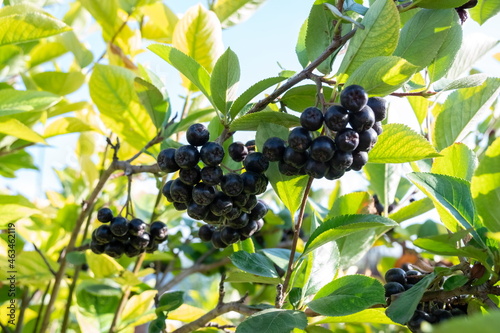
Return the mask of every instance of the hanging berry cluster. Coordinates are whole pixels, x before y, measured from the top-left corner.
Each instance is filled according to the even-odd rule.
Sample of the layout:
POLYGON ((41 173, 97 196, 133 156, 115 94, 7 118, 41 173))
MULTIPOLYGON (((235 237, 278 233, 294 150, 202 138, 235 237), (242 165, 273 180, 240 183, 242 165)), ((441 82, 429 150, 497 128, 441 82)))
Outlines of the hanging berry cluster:
POLYGON ((158 165, 161 170, 168 173, 179 171, 179 178, 166 182, 162 190, 164 196, 179 211, 187 211, 188 216, 194 219, 206 222, 199 230, 199 238, 204 241, 211 241, 215 248, 224 248, 229 245, 248 238, 261 229, 264 223, 262 219, 269 209, 263 201, 257 200, 256 196, 266 191, 268 180, 264 173, 270 164, 265 157, 254 149, 256 143, 248 142, 246 146, 240 142, 232 143, 227 150, 230 156, 235 162, 242 162, 246 171, 241 174, 231 172, 224 174, 220 165, 224 159, 225 153, 224 148, 216 142, 209 142, 210 133, 203 124, 193 124, 187 130, 186 137, 189 144, 176 148, 169 148, 161 151, 157 158, 158 165), (202 167, 198 166, 201 159, 202 167))
POLYGON ((368 153, 373 147, 382 131, 381 121, 385 119, 386 115, 387 103, 383 98, 377 97, 368 98, 367 94, 361 86, 352 85, 345 88, 340 95, 341 105, 334 105, 329 107, 324 114, 319 108, 309 107, 302 112, 300 119, 301 127, 296 127, 288 134, 288 144, 279 137, 271 137, 264 143, 262 153, 269 161, 278 162, 279 170, 282 174, 289 176, 306 174, 318 179, 325 177, 330 180, 337 179, 343 176, 346 171, 353 170, 359 171, 368 162, 368 153), (325 125, 324 135, 318 135, 317 131, 325 125))
POLYGON ((93 230, 91 239, 90 248, 94 253, 99 254, 104 253, 114 258, 119 258, 124 254, 129 257, 133 257, 145 252, 152 253, 158 249, 158 245, 163 242, 168 238, 168 230, 165 223, 158 221, 153 222, 150 226, 140 219, 136 218, 129 220, 121 216, 114 216, 110 208, 101 208, 97 214, 97 219, 104 224, 93 230))

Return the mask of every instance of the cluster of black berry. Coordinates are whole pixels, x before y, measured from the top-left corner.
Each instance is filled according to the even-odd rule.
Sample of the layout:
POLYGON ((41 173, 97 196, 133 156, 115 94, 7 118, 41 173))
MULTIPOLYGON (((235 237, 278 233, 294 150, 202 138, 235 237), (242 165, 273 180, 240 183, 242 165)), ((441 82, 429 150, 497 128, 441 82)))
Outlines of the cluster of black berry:
POLYGON ((137 218, 130 220, 120 216, 114 216, 110 208, 103 208, 98 211, 97 218, 100 222, 104 223, 93 231, 90 245, 90 249, 96 254, 100 254, 104 253, 114 258, 119 258, 124 254, 129 257, 133 257, 145 252, 152 253, 158 249, 158 245, 163 242, 168 238, 168 230, 165 223, 158 221, 153 222, 149 227, 148 233, 148 224, 137 218))
POLYGON ((353 170, 359 171, 368 161, 368 151, 373 147, 382 131, 381 121, 386 117, 387 102, 381 97, 369 97, 363 88, 357 85, 350 85, 343 90, 340 97, 341 105, 334 105, 329 107, 324 114, 319 108, 309 107, 302 112, 300 119, 301 127, 296 127, 288 135, 288 147, 285 141, 277 137, 271 137, 264 144, 262 152, 269 161, 277 162, 281 173, 289 176, 306 174, 318 179, 324 177, 330 180, 341 178, 346 171, 353 170), (316 131, 323 127, 325 124, 329 131, 324 130, 325 134, 330 131, 336 135, 332 136, 327 134, 318 136, 316 131))
POLYGON ((267 212, 267 206, 263 201, 257 200, 256 196, 266 191, 268 180, 263 173, 267 170, 269 163, 260 152, 255 152, 255 142, 248 142, 246 146, 240 142, 232 143, 227 150, 230 156, 235 162, 242 162, 246 172, 239 174, 233 172, 224 174, 220 165, 225 155, 224 147, 215 142, 209 142, 209 130, 202 124, 193 124, 187 129, 186 136, 188 143, 176 149, 171 148, 161 151, 157 159, 159 168, 164 172, 171 173, 179 170, 179 178, 166 182, 162 190, 164 196, 179 211, 187 211, 188 216, 194 219, 206 222, 199 230, 199 238, 204 241, 211 241, 215 248, 224 248, 238 241, 246 239, 261 229, 264 223, 262 219, 267 212), (200 159, 203 165, 199 167, 200 159))
MULTIPOLYGON (((420 328, 423 322, 425 321, 431 324, 434 324, 442 322, 456 316, 466 315, 467 308, 467 304, 463 302, 458 298, 446 303, 437 302, 427 303, 420 303, 414 314, 407 324, 408 328, 413 332, 421 332, 420 328)), ((386 284, 384 285, 385 291, 385 296, 389 298, 393 295, 403 292, 411 288, 424 276, 419 271, 410 269, 408 266, 404 266, 407 270, 400 268, 393 268, 388 270, 385 275, 386 284)))

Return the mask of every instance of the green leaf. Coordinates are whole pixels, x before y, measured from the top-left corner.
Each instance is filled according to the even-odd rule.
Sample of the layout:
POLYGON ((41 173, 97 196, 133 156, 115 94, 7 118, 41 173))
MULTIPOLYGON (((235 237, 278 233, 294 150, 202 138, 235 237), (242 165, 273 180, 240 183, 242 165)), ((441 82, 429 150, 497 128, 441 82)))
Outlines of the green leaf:
POLYGON ((411 288, 400 295, 396 299, 392 301, 390 305, 386 310, 386 315, 392 320, 397 323, 402 324, 406 324, 410 320, 414 313, 423 295, 427 288, 436 277, 436 273, 431 273, 426 276, 411 288))
POLYGON ((456 8, 461 6, 467 2, 469 1, 467 0, 438 0, 440 1, 432 0, 421 0, 418 2, 418 6, 422 8, 438 9, 449 8, 456 8))
POLYGON ((113 259, 106 255, 97 255, 90 251, 86 251, 86 259, 90 269, 94 274, 95 278, 100 278, 111 277, 123 271, 125 269, 113 259))
POLYGON ((500 206, 497 199, 500 198, 500 138, 497 138, 486 151, 472 179, 471 186, 472 195, 477 208, 478 213, 481 217, 484 224, 490 232, 500 232, 500 206))
POLYGON ((38 87, 45 91, 47 91, 59 95, 67 95, 79 89, 83 84, 86 78, 84 74, 80 72, 67 72, 69 73, 46 71, 48 72, 44 72, 38 73, 32 76, 32 78, 38 87))
MULTIPOLYGON (((323 3, 313 5, 309 14, 307 21, 307 29, 305 39, 305 49, 307 53, 308 60, 312 61, 318 58, 328 47, 334 38, 334 26, 335 18, 332 13, 323 3)), ((317 68, 317 70, 324 74, 329 74, 332 69, 332 64, 337 52, 335 52, 322 62, 317 68)))
POLYGON ((8 223, 13 222, 30 216, 35 214, 39 214, 41 212, 28 200, 20 195, 0 195, 0 227, 4 229, 8 223))
POLYGON ((417 67, 402 58, 394 56, 381 56, 379 57, 371 58, 359 66, 347 80, 345 84, 346 86, 354 84, 362 86, 370 96, 385 96, 399 89, 404 83, 410 79, 417 70, 417 67))
POLYGON ((498 39, 478 33, 466 35, 463 39, 462 45, 456 56, 452 66, 448 72, 445 78, 452 80, 459 78, 463 73, 468 73, 477 62, 481 58, 499 43, 498 39))
POLYGON ((395 201, 397 191, 401 180, 402 172, 402 168, 400 164, 390 164, 368 163, 364 168, 365 174, 370 183, 368 186, 369 190, 378 196, 380 202, 386 207, 395 201))
POLYGON ((110 40, 116 32, 122 23, 122 21, 118 14, 118 0, 110 0, 106 1, 94 0, 78 0, 81 4, 92 16, 101 26, 103 30, 103 35, 106 40, 110 40))
POLYGON ((230 108, 230 114, 232 119, 235 119, 238 114, 252 99, 265 90, 278 83, 286 79, 285 77, 271 77, 262 80, 256 83, 249 88, 238 97, 232 104, 230 108))
POLYGON ((351 315, 346 316, 328 317, 324 318, 317 322, 317 324, 332 323, 369 323, 376 324, 399 325, 387 317, 385 313, 385 309, 376 308, 374 309, 367 309, 351 315))
POLYGON ((245 319, 236 329, 236 333, 253 333, 257 332, 264 333, 290 333, 295 328, 304 329, 307 325, 307 319, 305 313, 301 311, 278 309, 273 308, 258 312, 245 319))
POLYGON ((147 112, 141 106, 134 88, 134 73, 126 69, 117 66, 101 65, 97 64, 94 69, 89 84, 90 95, 93 101, 99 109, 101 118, 106 125, 121 139, 137 149, 142 149, 156 131, 155 127, 147 112))
POLYGON ((368 207, 371 202, 371 195, 367 192, 354 192, 341 196, 335 200, 333 205, 325 218, 325 220, 332 218, 336 216, 352 214, 359 214, 368 213, 368 207))
POLYGON ((339 82, 345 82, 350 75, 361 65, 366 61, 371 58, 379 56, 388 56, 392 54, 396 47, 398 42, 400 23, 399 14, 394 1, 388 0, 376 0, 369 9, 361 22, 366 29, 361 30, 357 30, 354 36, 350 41, 349 45, 338 72, 339 82))
MULTIPOLYGON (((317 105, 317 85, 302 85, 290 89, 284 94, 280 100, 285 106, 295 111, 302 112, 305 108, 317 105)), ((325 96, 330 96, 332 93, 332 89, 328 87, 323 87, 323 92, 325 96)))
POLYGON ((101 283, 96 283, 95 281, 87 280, 79 284, 76 289, 76 301, 77 305, 90 314, 101 316, 105 314, 113 314, 117 308, 122 293, 120 289, 101 283))
POLYGON ((470 230, 475 239, 484 246, 484 242, 477 232, 477 231, 483 227, 476 213, 470 188, 470 183, 462 179, 449 176, 429 173, 419 173, 415 172, 409 174, 408 177, 418 188, 432 200, 440 215, 442 221, 447 228, 453 232, 463 229, 470 230))
POLYGON ((73 117, 67 117, 63 118, 59 118, 51 123, 46 127, 43 135, 45 138, 72 133, 90 131, 95 130, 90 125, 77 118, 73 117))
POLYGON ((438 82, 433 86, 436 91, 445 91, 458 89, 476 87, 482 85, 488 77, 486 74, 475 74, 454 80, 443 79, 438 82))
POLYGON ((210 100, 211 99, 210 82, 210 76, 205 68, 199 64, 196 60, 179 50, 170 46, 157 44, 148 46, 148 49, 155 53, 166 61, 180 72, 193 84, 210 100))
POLYGON ((384 132, 380 135, 377 143, 369 153, 369 159, 370 163, 402 163, 416 161, 423 159, 440 156, 428 141, 423 137, 407 126, 402 124, 388 124, 384 126, 384 132))
MULTIPOLYGON (((198 4, 188 9, 181 19, 177 23, 175 27, 172 42, 172 46, 193 59, 201 66, 209 72, 211 72, 217 60, 223 52, 222 33, 220 22, 215 13, 207 10, 200 4, 198 4)), ((183 78, 183 84, 189 91, 196 91, 196 88, 201 89, 196 82, 192 81, 189 76, 183 78)))
POLYGON ((148 333, 162 333, 165 331, 166 327, 166 318, 165 314, 161 313, 160 313, 157 318, 150 323, 148 329, 148 333))
POLYGON ((305 270, 304 283, 302 289, 303 297, 316 294, 315 293, 328 283, 333 280, 338 270, 341 258, 340 257, 340 253, 337 245, 335 242, 331 242, 309 253, 306 257, 307 266, 305 270))
MULTIPOLYGON (((10 152, 0 157, 0 175, 7 178, 16 178, 15 172, 20 169, 31 169, 35 170, 39 169, 34 165, 33 157, 24 150, 19 150, 10 152)), ((2 225, 0 221, 0 227, 2 225)))
POLYGON ((47 13, 33 6, 25 4, 19 4, 21 5, 6 6, 0 9, 0 45, 13 44, 31 41, 59 34, 71 30, 66 24, 47 13))
POLYGON ((230 272, 226 280, 225 279, 226 282, 237 283, 259 283, 276 285, 282 282, 280 278, 273 278, 260 276, 239 271, 234 271, 230 272))
POLYGON ((68 50, 72 52, 79 66, 83 68, 87 66, 92 63, 94 57, 92 52, 78 39, 77 35, 72 31, 63 34, 58 37, 60 41, 65 47, 68 50))
MULTIPOLYGON (((46 62, 52 59, 54 59, 68 52, 68 50, 64 44, 59 42, 41 42, 34 47, 30 52, 30 57, 29 66, 34 67, 41 64, 46 62)), ((63 35, 70 34, 68 33, 63 35)))
POLYGON ((156 311, 162 311, 160 312, 167 311, 172 311, 180 307, 184 302, 184 291, 167 291, 160 296, 159 299, 158 305, 156 311))
POLYGON ((414 112, 416 117, 419 124, 422 124, 428 113, 429 105, 430 105, 429 100, 423 97, 419 96, 408 96, 407 99, 411 106, 414 112))
POLYGON ((443 9, 441 10, 421 10, 407 22, 401 31, 400 39, 394 55, 402 57, 418 67, 418 71, 429 65, 436 56, 449 32, 456 17, 456 12, 452 9, 443 9))
POLYGON ((479 0, 478 4, 473 8, 469 9, 468 11, 472 19, 473 19, 481 25, 491 18, 495 16, 500 10, 500 0, 479 0))
POLYGON ((299 126, 300 122, 298 117, 290 114, 280 112, 270 111, 262 111, 244 115, 231 123, 230 127, 230 131, 256 131, 260 124, 269 123, 279 125, 290 128, 291 127, 299 126))
POLYGON ((240 79, 240 67, 237 55, 229 48, 228 48, 217 61, 214 67, 210 82, 213 101, 218 110, 225 114, 227 114, 229 108, 227 103, 234 100, 236 93, 238 83, 240 79))
POLYGON ((44 110, 54 105, 61 100, 61 97, 47 92, 29 90, 23 91, 7 89, 0 90, 0 116, 7 115, 13 111, 23 112, 22 111, 44 110))
POLYGON ((154 40, 158 42, 171 43, 174 29, 179 19, 175 13, 166 5, 160 1, 158 1, 150 5, 141 7, 140 9, 148 19, 143 24, 141 30, 142 37, 147 39, 154 40))
POLYGON ((266 0, 218 0, 215 4, 212 10, 216 13, 222 25, 222 27, 227 28, 234 25, 238 24, 248 19, 266 0))
POLYGON ((454 18, 452 21, 451 27, 448 32, 447 35, 438 51, 436 56, 428 67, 427 71, 429 76, 430 82, 435 82, 445 76, 451 67, 458 52, 462 43, 462 27, 458 23, 458 18, 456 13, 454 13, 454 18))
POLYGON ((388 217, 396 222, 400 223, 425 213, 429 211, 434 208, 432 200, 426 197, 422 199, 414 201, 392 213, 388 217))
POLYGON ((461 248, 457 248, 457 244, 465 237, 467 236, 468 232, 464 230, 453 234, 435 235, 436 236, 418 238, 414 242, 415 245, 431 253, 440 255, 453 256, 460 256, 474 258, 484 263, 487 259, 488 255, 486 251, 477 248, 470 245, 461 248))
POLYGON ((470 88, 460 89, 450 94, 441 108, 437 111, 436 118, 432 131, 432 140, 439 151, 457 141, 461 141, 470 132, 477 122, 478 117, 485 113, 491 105, 497 98, 500 91, 500 78, 489 78, 481 86, 470 88), (457 118, 457 109, 460 115, 457 118))
POLYGON ((255 253, 255 247, 252 238, 247 238, 246 240, 238 242, 234 244, 233 245, 234 252, 240 251, 244 251, 250 253, 255 253))
POLYGON ((373 228, 383 227, 386 231, 397 225, 394 221, 384 217, 376 215, 364 215, 360 214, 358 215, 344 215, 335 217, 323 223, 313 232, 305 246, 304 255, 327 243, 359 231, 367 231, 373 228))
POLYGON ((13 136, 17 138, 36 143, 42 143, 46 144, 44 138, 21 122, 19 120, 11 118, 11 119, 0 120, 0 133, 13 136))
POLYGON ((444 322, 440 325, 436 325, 435 329, 433 328, 434 333, 466 332, 475 332, 473 331, 484 333, 496 333, 500 324, 500 313, 493 311, 489 311, 487 312, 480 312, 473 315, 464 316, 464 318, 454 318, 454 320, 444 322))
POLYGON ((464 179, 470 182, 477 165, 477 159, 474 152, 462 143, 456 143, 439 152, 443 156, 436 158, 431 169, 431 173, 446 175, 464 179))
POLYGON ((258 253, 248 253, 244 251, 239 251, 234 253, 230 257, 231 261, 236 267, 246 272, 254 274, 260 276, 274 278, 280 278, 271 260, 262 254, 258 253))
POLYGON ((134 87, 137 94, 142 105, 143 105, 156 128, 158 129, 165 125, 168 120, 166 117, 168 115, 167 110, 170 107, 168 99, 166 101, 163 95, 158 88, 151 83, 141 78, 137 77, 134 80, 134 87))
MULTIPOLYGON (((299 207, 303 196, 308 179, 308 177, 304 176, 292 177, 286 176, 280 173, 278 168, 277 163, 270 163, 269 169, 265 172, 274 190, 287 209, 290 211, 291 216, 293 216, 299 207)), ((269 123, 262 122, 258 127, 256 135, 256 143, 259 150, 261 150, 264 143, 269 137, 279 137, 285 140, 288 136, 288 129, 282 126, 269 123)))
POLYGON ((308 65, 309 61, 308 54, 306 46, 306 38, 308 26, 308 20, 306 19, 304 23, 303 23, 299 32, 298 38, 295 50, 297 56, 300 64, 304 68, 308 65))
POLYGON ((152 308, 154 304, 154 299, 157 293, 157 290, 147 290, 140 293, 141 294, 134 295, 128 299, 126 303, 120 318, 121 322, 121 326, 128 326, 132 324, 139 324, 142 320, 144 316, 148 314, 148 312, 152 312, 152 308))
POLYGON ((352 275, 339 278, 331 282, 322 288, 308 305, 310 309, 322 315, 329 316, 344 316, 356 313, 378 304, 385 304, 384 287, 378 280, 364 275, 352 275))

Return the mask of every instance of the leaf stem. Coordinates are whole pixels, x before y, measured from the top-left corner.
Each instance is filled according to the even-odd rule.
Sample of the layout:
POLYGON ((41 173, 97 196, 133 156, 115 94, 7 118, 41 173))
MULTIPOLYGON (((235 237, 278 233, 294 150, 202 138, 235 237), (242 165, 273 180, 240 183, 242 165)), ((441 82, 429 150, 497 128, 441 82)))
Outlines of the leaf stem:
MULTIPOLYGON (((287 270, 284 281, 282 291, 283 293, 287 294, 291 276, 293 271, 294 261, 296 250, 301 228, 303 222, 306 204, 311 188, 314 178, 310 176, 308 180, 300 206, 299 214, 298 214, 296 223, 295 223, 293 239, 287 270)), ((282 308, 285 297, 283 296, 279 298, 281 299, 281 304, 277 304, 277 308, 282 308)))

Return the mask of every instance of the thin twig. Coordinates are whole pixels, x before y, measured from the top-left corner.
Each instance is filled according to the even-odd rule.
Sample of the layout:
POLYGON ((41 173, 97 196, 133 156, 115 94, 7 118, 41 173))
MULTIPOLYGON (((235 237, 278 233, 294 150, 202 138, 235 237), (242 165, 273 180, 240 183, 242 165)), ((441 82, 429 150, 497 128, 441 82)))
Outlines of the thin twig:
POLYGON ((51 273, 52 273, 52 275, 56 276, 56 273, 50 265, 50 264, 47 259, 38 247, 34 244, 33 244, 35 251, 39 254, 46 265, 51 273))
POLYGON ((225 291, 224 286, 224 282, 226 277, 225 274, 221 274, 221 277, 219 285, 219 293, 218 302, 218 306, 222 305, 224 302, 225 291))
POLYGON ((393 96, 400 97, 405 97, 418 96, 426 98, 429 97, 436 95, 439 92, 427 91, 424 91, 420 92, 410 92, 400 93, 394 92, 389 95, 393 96))

